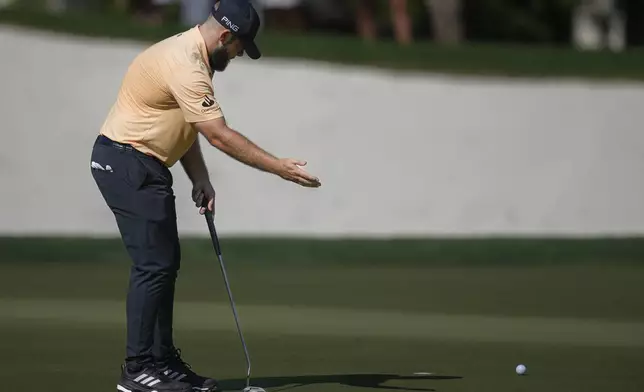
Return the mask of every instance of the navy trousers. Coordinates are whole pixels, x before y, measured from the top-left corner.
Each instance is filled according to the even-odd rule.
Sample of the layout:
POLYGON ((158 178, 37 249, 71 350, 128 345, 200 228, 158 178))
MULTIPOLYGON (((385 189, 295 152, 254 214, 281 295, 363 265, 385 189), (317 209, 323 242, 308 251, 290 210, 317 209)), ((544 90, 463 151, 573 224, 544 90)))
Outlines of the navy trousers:
POLYGON ((105 201, 113 213, 123 242, 132 261, 126 305, 127 328, 126 363, 140 365, 165 359, 173 347, 173 308, 175 283, 180 266, 180 248, 176 220, 175 198, 172 188, 173 180, 170 170, 160 161, 139 151, 128 145, 116 143, 101 134, 95 141, 91 156, 91 173, 105 201))

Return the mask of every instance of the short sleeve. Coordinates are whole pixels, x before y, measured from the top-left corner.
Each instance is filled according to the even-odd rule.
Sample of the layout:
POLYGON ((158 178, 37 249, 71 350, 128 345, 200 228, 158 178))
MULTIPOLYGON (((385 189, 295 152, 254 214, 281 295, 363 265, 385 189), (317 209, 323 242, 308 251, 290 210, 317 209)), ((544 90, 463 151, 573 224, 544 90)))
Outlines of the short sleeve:
POLYGON ((170 91, 176 100, 184 115, 186 122, 191 123, 206 121, 218 118, 223 117, 223 113, 219 104, 214 95, 214 89, 211 81, 206 73, 199 69, 188 69, 184 70, 178 70, 170 77, 169 84, 170 91))

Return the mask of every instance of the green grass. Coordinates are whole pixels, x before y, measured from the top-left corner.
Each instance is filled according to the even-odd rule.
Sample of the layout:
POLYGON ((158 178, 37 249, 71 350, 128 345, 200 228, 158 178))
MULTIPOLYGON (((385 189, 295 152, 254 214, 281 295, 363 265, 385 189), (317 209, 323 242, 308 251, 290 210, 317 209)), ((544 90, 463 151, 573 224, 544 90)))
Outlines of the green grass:
MULTIPOLYGON (((643 386, 638 364, 644 360, 641 349, 602 349, 490 343, 458 343, 404 339, 343 338, 249 335, 248 340, 253 361, 253 384, 266 387, 269 392, 288 390, 295 392, 367 392, 380 385, 410 392, 414 388, 441 392, 487 391, 510 392, 552 391, 573 392, 611 391, 636 392, 643 386), (514 373, 515 363, 527 363, 529 375, 521 378, 514 373), (432 372, 433 376, 408 379, 414 372, 432 372)), ((21 381, 34 375, 47 380, 47 390, 54 392, 85 392, 90 381, 105 391, 115 390, 115 383, 119 375, 118 362, 122 355, 122 331, 116 327, 108 329, 76 326, 42 328, 34 324, 16 325, 0 324, 0 333, 13 339, 0 341, 0 348, 11 361, 7 361, 0 370, 6 390, 26 392, 42 390, 40 384, 21 381), (30 342, 21 347, 17 342, 30 342), (87 343, 86 347, 79 347, 78 343, 87 343)), ((219 377, 225 391, 240 391, 244 385, 245 365, 239 342, 233 333, 193 332, 188 334, 178 330, 177 337, 188 360, 197 371, 219 377)))
MULTIPOLYGON (((239 262, 237 258, 224 254, 231 283, 237 289, 236 300, 252 306, 292 305, 324 308, 446 313, 451 314, 477 314, 503 316, 578 317, 644 321, 643 303, 644 297, 644 264, 613 263, 608 259, 603 263, 534 263, 526 265, 519 262, 493 265, 421 263, 399 263, 394 258, 388 262, 370 263, 367 258, 361 263, 313 263, 303 258, 300 263, 260 262, 239 262)), ((0 298, 10 298, 63 300, 68 299, 104 300, 123 299, 130 263, 89 259, 84 262, 4 261, 0 266, 0 298)), ((184 302, 213 301, 225 303, 226 298, 216 257, 209 254, 182 263, 177 297, 184 302)))
MULTIPOLYGON (((222 247, 226 255, 237 263, 266 264, 316 264, 323 263, 389 264, 476 265, 516 265, 572 263, 627 263, 644 264, 644 238, 596 238, 586 239, 524 238, 485 238, 371 239, 303 239, 279 238, 222 238, 222 247)), ((0 237, 0 263, 5 260, 10 261, 123 261, 129 259, 119 238, 98 239, 69 237, 0 237)), ((210 240, 201 238, 182 238, 182 252, 184 261, 202 260, 212 258, 214 254, 210 240)))
MULTIPOLYGON (((570 347, 544 347, 522 344, 458 343, 401 339, 341 338, 248 335, 248 340, 253 361, 253 384, 266 387, 269 392, 288 390, 294 392, 367 392, 379 385, 405 391, 419 390, 445 392, 485 391, 506 392, 558 391, 567 392, 615 391, 626 392, 642 391, 642 377, 638 364, 644 360, 641 349, 601 349, 570 347), (514 365, 522 362, 528 365, 529 376, 519 377, 514 372, 514 365), (433 376, 407 379, 415 372, 432 372, 433 376)), ((122 355, 122 331, 117 328, 106 329, 83 326, 71 326, 42 328, 34 324, 14 325, 0 323, 0 334, 13 338, 0 340, 0 348, 10 361, 3 362, 0 373, 7 391, 29 392, 42 390, 42 386, 35 382, 25 384, 23 380, 36 376, 47 380, 47 390, 54 392, 85 392, 89 382, 100 386, 102 391, 113 391, 119 376, 118 362, 122 355), (18 342, 30 342, 22 346, 18 342)), ((225 391, 240 391, 244 385, 245 365, 239 342, 233 333, 192 332, 188 334, 180 330, 176 333, 188 361, 197 371, 219 377, 225 391)))
MULTIPOLYGON (((567 77, 601 79, 644 80, 644 50, 638 49, 618 54, 608 53, 580 53, 568 47, 555 47, 479 44, 472 43, 456 47, 446 47, 427 42, 418 42, 409 47, 402 47, 392 42, 384 41, 372 45, 363 43, 355 37, 315 34, 298 35, 268 31, 258 39, 266 57, 304 59, 346 64, 360 65, 399 70, 440 72, 453 74, 536 77, 567 77)), ((106 13, 101 15, 79 14, 53 15, 29 10, 8 8, 0 12, 0 23, 25 26, 41 29, 98 37, 137 39, 150 42, 162 39, 179 31, 184 28, 170 23, 159 28, 146 27, 123 16, 106 13)))
MULTIPOLYGON (((644 359, 644 265, 606 262, 602 264, 564 263, 553 264, 459 265, 376 263, 365 261, 359 265, 336 263, 238 263, 229 257, 228 270, 251 353, 255 383, 273 392, 288 390, 295 392, 368 392, 379 386, 400 390, 525 392, 560 391, 564 392, 642 391, 644 376, 640 369, 644 359), (513 372, 518 363, 527 364, 529 375, 521 378, 513 372), (409 377, 416 372, 431 372, 429 377, 409 377)), ((5 360, 0 368, 4 391, 36 392, 44 388, 40 382, 24 383, 25 378, 47 379, 47 391, 84 392, 90 379, 97 384, 95 390, 114 390, 124 352, 124 302, 129 266, 126 262, 103 260, 41 262, 8 260, 3 255, 0 271, 0 347, 5 360)), ((217 262, 205 256, 183 263, 177 287, 175 338, 185 357, 197 370, 220 378, 225 391, 241 390, 246 368, 217 262)))

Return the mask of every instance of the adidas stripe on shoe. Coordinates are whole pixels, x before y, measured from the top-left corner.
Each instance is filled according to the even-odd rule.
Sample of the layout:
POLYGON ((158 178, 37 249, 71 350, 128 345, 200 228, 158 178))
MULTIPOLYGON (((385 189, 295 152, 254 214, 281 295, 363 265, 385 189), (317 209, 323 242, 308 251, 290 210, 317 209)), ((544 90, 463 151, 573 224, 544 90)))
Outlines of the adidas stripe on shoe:
POLYGON ((121 379, 117 385, 117 391, 122 392, 192 392, 192 386, 188 383, 172 380, 163 374, 155 367, 151 366, 133 371, 123 366, 121 379))
POLYGON ((191 366, 182 359, 180 350, 176 348, 173 348, 169 356, 163 361, 157 363, 157 367, 162 373, 162 374, 175 381, 180 381, 190 384, 194 392, 215 392, 220 390, 218 381, 210 377, 205 377, 198 374, 193 371, 191 366))

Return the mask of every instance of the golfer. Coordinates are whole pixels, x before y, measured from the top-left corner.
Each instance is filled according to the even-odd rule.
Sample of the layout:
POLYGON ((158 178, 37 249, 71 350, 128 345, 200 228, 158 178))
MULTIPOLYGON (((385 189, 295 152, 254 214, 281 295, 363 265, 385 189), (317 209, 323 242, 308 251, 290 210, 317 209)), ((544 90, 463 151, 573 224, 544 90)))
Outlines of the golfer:
POLYGON ((172 175, 169 168, 179 161, 193 185, 192 198, 200 214, 214 210, 215 192, 202 156, 198 137, 199 133, 213 146, 242 163, 306 187, 318 188, 321 182, 301 168, 307 163, 298 159, 278 158, 263 150, 238 132, 228 127, 213 88, 213 73, 224 71, 232 59, 245 53, 252 59, 260 59, 261 53, 254 41, 260 25, 258 14, 248 0, 220 0, 205 22, 153 45, 136 57, 128 69, 115 102, 95 141, 91 155, 91 173, 106 203, 113 213, 124 244, 132 260, 126 306, 127 326, 126 354, 117 388, 121 392, 167 392, 216 391, 219 385, 215 379, 198 375, 185 363, 173 341, 173 307, 175 282, 180 265, 180 246, 178 237, 172 175))

